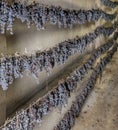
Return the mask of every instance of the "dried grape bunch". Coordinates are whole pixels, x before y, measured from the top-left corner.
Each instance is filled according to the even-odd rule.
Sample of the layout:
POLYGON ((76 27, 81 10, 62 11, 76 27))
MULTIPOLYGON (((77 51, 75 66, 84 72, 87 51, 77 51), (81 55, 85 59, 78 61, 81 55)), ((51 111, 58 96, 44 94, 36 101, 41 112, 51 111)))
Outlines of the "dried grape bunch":
POLYGON ((114 2, 109 0, 101 0, 102 3, 106 6, 111 7, 109 8, 114 8, 118 6, 118 2, 114 2))
POLYGON ((98 77, 100 73, 102 73, 104 67, 109 63, 112 58, 112 57, 117 50, 117 46, 118 48, 117 44, 114 44, 113 48, 107 53, 107 57, 106 55, 103 59, 101 59, 100 63, 96 66, 84 88, 78 96, 76 96, 76 100, 74 101, 73 102, 70 109, 69 110, 63 117, 61 121, 59 122, 57 126, 54 127, 54 130, 69 130, 74 126, 76 117, 78 117, 81 111, 83 105, 87 97, 94 87, 95 84, 98 77))
POLYGON ((85 24, 86 22, 90 22, 94 21, 95 22, 102 18, 109 21, 113 20, 116 16, 116 14, 111 14, 113 15, 107 14, 101 10, 97 9, 85 10, 74 10, 64 9, 61 7, 60 6, 58 7, 52 5, 52 6, 41 5, 38 3, 34 2, 29 5, 28 5, 27 1, 23 2, 18 1, 16 0, 10 5, 6 2, 3 0, 1 0, 0 3, 0 23, 1 31, 2 35, 6 30, 10 31, 10 34, 13 34, 13 25, 16 18, 21 20, 21 22, 26 22, 29 29, 31 25, 35 25, 38 31, 39 30, 45 29, 46 24, 49 23, 52 25, 57 25, 59 29, 60 28, 64 27, 65 28, 70 28, 70 29, 74 26, 72 25, 81 24, 85 24))
POLYGON ((118 13, 110 14, 106 14, 105 12, 101 11, 102 15, 102 19, 103 18, 107 21, 111 21, 116 18, 117 14, 118 13))
MULTIPOLYGON (((14 54, 16 55, 9 56, 4 54, 0 60, 0 83, 1 87, 2 85, 3 90, 5 90, 8 88, 9 84, 12 84, 15 79, 24 77, 23 76, 23 72, 24 72, 29 75, 30 73, 39 85, 40 80, 38 76, 38 73, 45 70, 48 75, 49 75, 56 64, 60 66, 61 65, 65 64, 65 63, 68 59, 68 58, 76 53, 83 53, 88 45, 91 44, 93 44, 93 41, 100 35, 109 36, 114 32, 118 25, 117 23, 113 23, 115 24, 111 27, 107 27, 107 28, 102 26, 97 28, 91 33, 89 33, 80 38, 78 37, 71 39, 68 40, 58 44, 54 47, 49 49, 50 50, 44 50, 43 52, 37 51, 34 53, 29 55, 27 54, 21 55, 17 53, 14 54)), ((85 72, 85 70, 83 67, 82 70, 77 73, 79 73, 83 75, 80 76, 72 77, 76 79, 76 80, 81 79, 85 72)), ((115 40, 117 38, 116 34, 115 36, 115 40)), ((73 85, 68 86, 71 88, 73 85)))
MULTIPOLYGON (((50 111, 52 111, 54 107, 58 107, 61 111, 62 106, 66 106, 68 103, 68 98, 75 89, 76 91, 77 85, 77 84, 83 77, 91 67, 98 57, 103 54, 107 52, 108 55, 107 58, 104 58, 94 71, 95 73, 92 74, 92 77, 91 77, 83 91, 81 92, 81 96, 79 96, 76 102, 79 104, 77 105, 74 103, 70 112, 72 112, 72 115, 68 117, 70 121, 70 122, 67 121, 69 120, 64 119, 65 124, 66 123, 68 122, 69 123, 66 127, 69 128, 74 124, 74 120, 75 116, 79 116, 79 113, 84 102, 84 101, 91 90, 93 85, 95 84, 95 81, 98 74, 102 71, 103 67, 104 66, 109 62, 112 56, 117 49, 117 44, 115 44, 113 40, 112 40, 98 48, 92 55, 88 60, 88 61, 83 64, 82 67, 77 68, 77 69, 70 74, 66 79, 64 79, 60 82, 59 82, 57 86, 42 98, 39 101, 39 99, 35 102, 31 104, 30 105, 30 106, 25 109, 18 112, 16 114, 13 119, 11 119, 7 124, 7 121, 4 127, 4 130, 12 130, 17 129, 24 130, 22 129, 32 130, 35 124, 36 123, 41 124, 43 116, 47 115, 50 111), (76 77, 81 77, 81 79, 79 78, 76 77)), ((62 121, 61 126, 65 127, 65 125, 64 125, 62 121)))

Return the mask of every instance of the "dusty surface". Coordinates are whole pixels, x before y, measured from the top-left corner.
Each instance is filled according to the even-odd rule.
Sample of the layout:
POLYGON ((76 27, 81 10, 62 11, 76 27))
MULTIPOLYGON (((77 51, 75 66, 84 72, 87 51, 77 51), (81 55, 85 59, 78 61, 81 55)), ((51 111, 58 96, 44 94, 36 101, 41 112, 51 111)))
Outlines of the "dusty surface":
POLYGON ((108 64, 102 76, 101 83, 99 80, 91 94, 87 100, 80 115, 80 117, 76 119, 76 121, 75 126, 71 129, 74 130, 118 130, 118 51, 114 56, 111 63, 108 64))

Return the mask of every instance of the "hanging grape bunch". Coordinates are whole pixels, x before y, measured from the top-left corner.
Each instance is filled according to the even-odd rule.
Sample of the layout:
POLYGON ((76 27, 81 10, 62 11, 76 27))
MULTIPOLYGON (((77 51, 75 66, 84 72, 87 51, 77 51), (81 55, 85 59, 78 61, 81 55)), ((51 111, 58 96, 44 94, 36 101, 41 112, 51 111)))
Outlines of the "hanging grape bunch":
POLYGON ((68 99, 71 93, 72 93, 72 89, 76 89, 77 88, 77 84, 80 80, 74 80, 73 77, 80 76, 80 74, 83 78, 83 74, 78 72, 84 71, 84 75, 89 70, 97 59, 98 57, 107 52, 107 54, 100 62, 95 68, 87 82, 79 95, 77 96, 75 101, 73 102, 71 107, 69 111, 65 114, 63 118, 55 128, 57 130, 61 128, 67 129, 69 128, 70 129, 74 124, 76 116, 77 117, 78 117, 82 107, 88 95, 94 86, 97 78, 99 74, 100 74, 107 63, 109 63, 109 62, 113 55, 117 50, 118 45, 117 44, 112 42, 113 41, 109 41, 109 42, 103 45, 95 51, 93 55, 88 59, 86 63, 83 64, 81 68, 79 67, 75 70, 65 79, 64 79, 60 82, 59 82, 57 86, 42 98, 31 104, 25 109, 17 112, 15 116, 4 125, 4 130, 12 130, 19 129, 23 130, 24 129, 29 130, 33 130, 35 123, 41 124, 43 116, 47 115, 50 111, 52 111, 54 107, 58 107, 61 111, 62 106, 64 106, 68 103, 68 99), (87 67, 85 66, 89 64, 89 66, 87 67), (73 84, 73 81, 75 82, 77 82, 73 84), (112 49, 109 48, 113 47, 112 48, 112 49), (71 88, 70 86, 71 84, 71 88))
POLYGON ((15 19, 19 19, 22 21, 20 22, 25 22, 27 23, 27 27, 30 28, 31 25, 35 25, 38 31, 39 30, 45 29, 46 24, 49 23, 52 25, 56 25, 60 28, 64 27, 65 28, 71 28, 76 24, 83 24, 87 22, 91 22, 93 21, 95 22, 102 18, 109 21, 113 20, 116 16, 116 14, 108 14, 99 9, 83 10, 74 10, 64 9, 61 7, 52 6, 40 5, 39 3, 33 2, 32 4, 28 5, 28 4, 25 0, 25 2, 16 1, 14 2, 10 5, 6 2, 3 0, 1 0, 0 3, 0 29, 2 34, 3 34, 7 31, 6 30, 10 32, 11 36, 13 33, 13 27, 15 19))
POLYGON ((118 2, 115 1, 115 2, 108 0, 101 0, 102 3, 106 6, 111 7, 109 8, 114 8, 118 6, 118 2))
MULTIPOLYGON (((95 40, 98 36, 102 34, 105 36, 110 36, 114 31, 117 27, 118 25, 117 23, 113 23, 115 24, 111 27, 107 27, 107 28, 102 26, 95 29, 94 32, 86 34, 85 36, 81 37, 82 38, 77 37, 73 39, 69 39, 68 41, 65 41, 56 45, 55 47, 51 48, 48 50, 44 50, 43 52, 37 51, 34 53, 30 55, 27 54, 21 55, 17 53, 16 54, 11 56, 5 55, 2 56, 2 58, 0 58, 0 64, 1 62, 0 69, 0 85, 2 86, 3 90, 6 90, 8 88, 9 84, 12 84, 14 80, 15 79, 24 77, 23 76, 23 72, 25 72, 32 75, 38 84, 39 84, 40 81, 39 80, 38 73, 42 71, 47 71, 45 72, 49 75, 56 64, 60 66, 61 65, 65 63, 69 57, 76 53, 83 53, 87 46, 95 40)), ((83 74, 85 73, 85 69, 83 67, 82 69, 79 73, 83 74)), ((75 78, 77 79, 81 79, 81 76, 79 76, 75 78)), ((115 35, 115 40, 117 39, 117 35, 115 35)), ((89 66, 88 64, 87 66, 89 66)))

